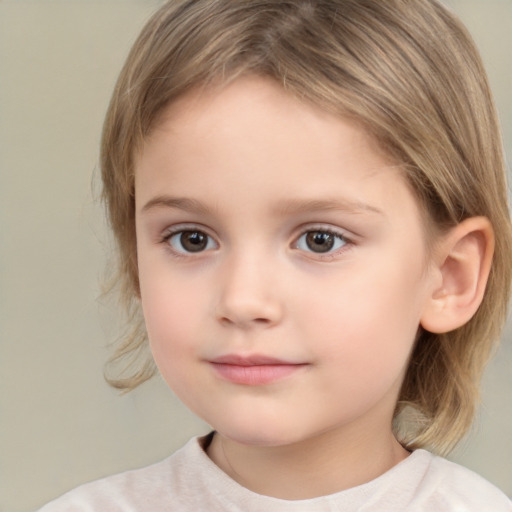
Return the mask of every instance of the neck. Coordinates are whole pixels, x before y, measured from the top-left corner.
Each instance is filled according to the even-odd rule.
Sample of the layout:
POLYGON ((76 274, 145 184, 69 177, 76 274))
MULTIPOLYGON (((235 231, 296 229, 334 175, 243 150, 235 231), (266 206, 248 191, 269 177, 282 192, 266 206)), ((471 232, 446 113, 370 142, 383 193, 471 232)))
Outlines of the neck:
POLYGON ((327 431, 302 441, 278 446, 259 446, 243 444, 216 433, 207 451, 211 459, 226 473, 241 485, 259 494, 290 500, 308 499, 331 494, 368 482, 381 475, 410 454, 395 440, 390 428, 385 432, 363 431, 355 425, 353 429, 335 430, 327 431))

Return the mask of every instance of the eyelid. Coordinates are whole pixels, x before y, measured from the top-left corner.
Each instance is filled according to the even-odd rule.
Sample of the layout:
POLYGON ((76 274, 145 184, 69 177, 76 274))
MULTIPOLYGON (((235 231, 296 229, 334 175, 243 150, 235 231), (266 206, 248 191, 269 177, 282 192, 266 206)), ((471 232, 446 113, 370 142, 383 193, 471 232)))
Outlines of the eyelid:
POLYGON ((312 223, 303 225, 298 228, 298 234, 295 239, 297 239, 304 234, 309 232, 316 231, 329 233, 343 238, 348 241, 353 241, 356 235, 346 229, 331 224, 323 223, 312 223))
POLYGON ((211 229, 199 223, 190 223, 184 222, 182 223, 174 224, 163 229, 158 237, 162 239, 167 239, 171 236, 177 233, 185 231, 198 231, 203 232, 214 239, 216 237, 211 233, 211 229))

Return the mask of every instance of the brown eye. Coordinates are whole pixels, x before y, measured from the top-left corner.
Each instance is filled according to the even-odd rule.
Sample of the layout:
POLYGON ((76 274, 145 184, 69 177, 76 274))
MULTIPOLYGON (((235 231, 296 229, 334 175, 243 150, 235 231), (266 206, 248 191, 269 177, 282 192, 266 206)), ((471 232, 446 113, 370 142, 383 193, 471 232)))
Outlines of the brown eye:
POLYGON ((189 252, 199 252, 205 249, 208 241, 207 237, 204 233, 191 231, 184 231, 180 236, 180 242, 183 248, 189 252))
POLYGON ((215 244, 210 236, 201 231, 195 230, 187 230, 175 233, 169 237, 168 242, 175 251, 181 253, 197 253, 214 248, 215 244))
POLYGON ((309 231, 303 234, 299 239, 296 246, 299 249, 320 254, 323 253, 327 253, 342 248, 347 242, 344 237, 340 234, 333 233, 328 231, 315 230, 313 231, 309 231))
POLYGON ((306 234, 306 244, 309 249, 315 252, 323 253, 331 250, 334 245, 334 237, 332 234, 324 232, 310 232, 306 234))

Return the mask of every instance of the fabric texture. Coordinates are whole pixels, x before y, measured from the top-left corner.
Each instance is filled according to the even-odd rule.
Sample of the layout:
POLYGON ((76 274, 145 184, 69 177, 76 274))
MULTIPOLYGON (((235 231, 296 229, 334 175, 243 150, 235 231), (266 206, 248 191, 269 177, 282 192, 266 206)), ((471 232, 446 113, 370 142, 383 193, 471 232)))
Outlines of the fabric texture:
POLYGON ((376 479, 362 485, 327 496, 306 500, 290 501, 259 495, 239 485, 212 462, 202 448, 211 438, 211 434, 203 438, 194 438, 174 454, 161 462, 138 470, 133 470, 80 486, 43 507, 39 512, 201 512, 325 512, 329 511, 358 512, 512 512, 512 502, 500 491, 484 479, 467 469, 423 450, 416 450, 406 459, 376 479))

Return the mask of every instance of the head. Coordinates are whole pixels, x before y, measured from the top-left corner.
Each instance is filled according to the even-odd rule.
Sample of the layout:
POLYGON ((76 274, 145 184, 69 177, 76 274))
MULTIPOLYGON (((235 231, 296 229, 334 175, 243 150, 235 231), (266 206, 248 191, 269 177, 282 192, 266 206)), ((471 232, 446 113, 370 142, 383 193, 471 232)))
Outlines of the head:
POLYGON ((403 414, 410 409, 418 414, 415 428, 402 432, 403 443, 446 451, 466 432, 474 413, 480 375, 503 325, 509 293, 511 240, 501 139, 487 80, 479 56, 467 32, 453 16, 435 0, 393 0, 384 3, 373 0, 256 0, 237 2, 175 0, 164 5, 147 24, 133 48, 120 75, 105 122, 101 161, 106 207, 119 249, 119 277, 123 294, 135 320, 114 358, 134 358, 133 373, 111 382, 129 390, 149 378, 155 370, 148 351, 145 330, 138 311, 140 291, 135 223, 135 179, 137 158, 165 111, 190 91, 219 89, 245 76, 259 76, 277 83, 286 93, 363 128, 400 172, 419 205, 429 247, 434 254, 437 238, 472 218, 485 217, 492 227, 496 243, 487 285, 478 309, 461 325, 427 323, 419 329, 394 415, 403 427, 403 414))

